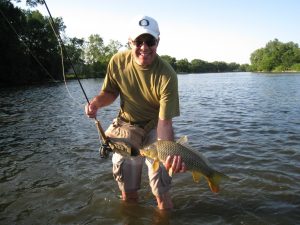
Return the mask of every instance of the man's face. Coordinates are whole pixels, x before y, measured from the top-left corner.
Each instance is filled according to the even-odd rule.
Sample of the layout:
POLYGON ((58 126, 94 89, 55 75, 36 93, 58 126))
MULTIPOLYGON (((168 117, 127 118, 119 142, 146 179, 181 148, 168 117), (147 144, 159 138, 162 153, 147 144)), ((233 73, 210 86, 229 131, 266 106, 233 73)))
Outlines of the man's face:
POLYGON ((156 56, 156 52, 159 40, 155 39, 152 35, 148 34, 143 34, 139 36, 134 40, 129 40, 129 41, 136 63, 142 66, 147 66, 151 65, 154 60, 156 56))

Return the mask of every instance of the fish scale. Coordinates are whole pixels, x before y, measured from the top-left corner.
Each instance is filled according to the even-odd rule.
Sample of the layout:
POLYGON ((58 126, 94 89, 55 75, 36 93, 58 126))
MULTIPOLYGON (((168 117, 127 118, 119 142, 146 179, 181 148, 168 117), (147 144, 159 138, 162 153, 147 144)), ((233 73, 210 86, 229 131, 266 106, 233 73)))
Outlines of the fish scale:
POLYGON ((203 173, 204 174, 208 176, 212 174, 214 170, 209 167, 207 159, 206 159, 202 156, 200 152, 197 152, 193 150, 175 142, 171 141, 160 141, 162 140, 158 141, 157 140, 158 157, 161 161, 165 162, 166 158, 170 155, 170 156, 179 155, 181 156, 183 161, 187 167, 187 169, 193 171, 198 169, 200 167, 203 173), (200 157, 203 160, 194 160, 200 157))

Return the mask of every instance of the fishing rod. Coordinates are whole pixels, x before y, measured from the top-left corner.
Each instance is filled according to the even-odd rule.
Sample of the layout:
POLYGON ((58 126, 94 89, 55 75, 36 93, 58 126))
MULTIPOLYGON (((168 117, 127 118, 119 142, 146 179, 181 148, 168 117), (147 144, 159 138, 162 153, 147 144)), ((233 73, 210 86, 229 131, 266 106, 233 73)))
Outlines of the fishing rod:
MULTIPOLYGON (((55 28, 54 30, 55 23, 52 16, 50 11, 46 2, 46 0, 42 0, 42 1, 44 4, 49 15, 50 20, 51 20, 50 24, 56 37, 57 37, 59 44, 60 42, 60 47, 62 48, 62 52, 64 52, 66 56, 66 57, 69 62, 74 73, 75 77, 78 82, 83 93, 88 104, 89 106, 90 104, 90 102, 85 91, 81 82, 77 74, 74 66, 71 59, 70 58, 64 44, 59 32, 56 32, 55 28), (52 22, 52 26, 51 24, 52 22)), ((99 150, 101 158, 107 158, 109 153, 109 151, 111 151, 108 137, 106 136, 104 131, 101 125, 99 120, 95 117, 94 119, 98 131, 99 137, 102 141, 102 145, 99 150)))

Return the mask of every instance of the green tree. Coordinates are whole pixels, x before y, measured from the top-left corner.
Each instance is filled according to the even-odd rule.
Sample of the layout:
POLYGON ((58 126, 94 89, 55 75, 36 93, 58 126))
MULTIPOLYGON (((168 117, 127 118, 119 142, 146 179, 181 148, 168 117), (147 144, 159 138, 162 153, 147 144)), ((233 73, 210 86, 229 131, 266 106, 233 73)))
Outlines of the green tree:
POLYGON ((93 64, 93 63, 101 61, 101 57, 104 55, 105 49, 104 42, 102 38, 97 34, 93 34, 88 37, 87 47, 85 49, 85 62, 88 64, 93 64))
POLYGON ((180 60, 179 59, 176 63, 177 72, 180 73, 189 73, 190 71, 190 64, 186 58, 180 60))
MULTIPOLYGON (((51 74, 52 78, 57 79, 62 79, 61 74, 62 74, 61 67, 61 59, 60 50, 57 38, 54 33, 47 17, 45 17, 38 11, 26 11, 25 16, 26 14, 27 24, 25 30, 23 41, 29 46, 30 51, 33 56, 35 56, 42 65, 36 64, 35 60, 31 60, 34 66, 34 70, 35 78, 32 74, 33 81, 39 81, 45 80, 49 78, 43 70, 42 66, 51 74)), ((65 27, 61 18, 54 18, 54 22, 53 26, 57 33, 59 34, 64 31, 65 27)))
POLYGON ((227 63, 220 61, 215 61, 212 63, 214 67, 214 71, 217 72, 226 72, 230 71, 228 68, 228 67, 227 63))
MULTIPOLYGON (((38 5, 39 4, 44 4, 43 0, 26 0, 26 4, 32 7, 34 7, 38 5)), ((20 2, 22 0, 16 0, 16 2, 20 2)))
POLYGON ((251 68, 249 64, 243 64, 241 65, 240 66, 239 72, 240 71, 248 72, 251 71, 251 68))
MULTIPOLYGON (((59 48, 57 40, 50 26, 47 18, 42 16, 38 11, 25 11, 15 7, 10 1, 0 0, 1 14, 1 25, 0 29, 1 33, 6 35, 0 35, 1 57, 0 63, 1 75, 1 83, 5 85, 11 85, 45 81, 51 79, 57 79, 61 78, 61 72, 59 48)), ((62 20, 56 17, 54 26, 57 27, 57 32, 60 32, 64 30, 64 26, 62 20)))
POLYGON ((297 44, 292 42, 284 43, 280 42, 277 38, 272 41, 269 41, 264 48, 257 49, 252 53, 250 58, 251 64, 251 69, 255 71, 284 71, 291 70, 294 64, 300 63, 300 50, 297 44))
MULTIPOLYGON (((85 42, 83 38, 81 39, 79 39, 75 37, 76 38, 69 38, 66 45, 65 46, 68 56, 75 70, 78 75, 83 73, 84 63, 84 48, 83 50, 84 44, 85 42)), ((70 62, 67 61, 65 62, 66 66, 66 70, 65 72, 73 73, 74 71, 70 71, 67 69, 71 68, 70 62)))
POLYGON ((95 77, 104 76, 107 66, 112 55, 116 53, 122 46, 122 44, 118 41, 110 40, 108 44, 109 45, 105 45, 103 40, 100 35, 96 34, 89 36, 87 44, 84 55, 85 55, 86 68, 85 71, 90 76, 95 77))
POLYGON ((298 46, 299 45, 292 42, 288 42, 281 47, 284 48, 280 51, 282 52, 281 59, 281 63, 282 65, 286 70, 292 67, 292 65, 299 63, 300 63, 300 50, 298 46))
POLYGON ((241 65, 240 65, 236 63, 232 62, 233 63, 229 63, 228 66, 228 70, 226 71, 231 71, 235 72, 242 71, 241 69, 241 65))
POLYGON ((21 32, 22 29, 26 22, 25 16, 20 9, 14 7, 10 1, 0 1, 0 35, 0 47, 1 51, 0 58, 0 80, 1 86, 8 85, 12 85, 23 79, 22 78, 22 73, 21 68, 27 63, 25 50, 25 46, 20 44, 19 36, 15 34, 21 32))
POLYGON ((114 54, 118 52, 118 51, 123 45, 118 41, 113 40, 109 40, 109 42, 105 47, 105 52, 104 59, 103 61, 107 63, 108 63, 110 59, 114 54))
POLYGON ((190 64, 190 68, 192 73, 197 73, 206 72, 207 66, 206 64, 208 63, 204 61, 199 59, 193 59, 190 64))
POLYGON ((176 58, 172 57, 168 55, 161 55, 160 57, 171 65, 175 71, 177 70, 176 63, 176 58))

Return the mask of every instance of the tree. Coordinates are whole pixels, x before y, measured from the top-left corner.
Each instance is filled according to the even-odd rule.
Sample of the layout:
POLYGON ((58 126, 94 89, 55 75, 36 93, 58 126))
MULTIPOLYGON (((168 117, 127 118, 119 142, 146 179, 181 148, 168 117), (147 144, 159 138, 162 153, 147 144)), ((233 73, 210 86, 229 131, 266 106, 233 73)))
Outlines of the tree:
POLYGON ((289 42, 282 46, 283 49, 280 51, 283 52, 283 53, 281 57, 281 63, 284 68, 287 69, 291 68, 293 64, 295 64, 300 63, 300 50, 298 46, 299 45, 292 42, 289 42))
POLYGON ((7 85, 11 85, 17 82, 22 79, 22 72, 20 69, 23 65, 27 63, 25 50, 25 46, 20 43, 20 37, 15 34, 21 32, 23 27, 26 22, 26 18, 20 9, 14 7, 10 1, 0 1, 1 16, 0 25, 0 47, 1 51, 0 58, 0 80, 1 86, 7 85))
POLYGON ((235 72, 242 71, 241 68, 242 68, 241 65, 240 65, 236 63, 232 62, 233 63, 229 63, 228 66, 228 70, 226 71, 231 71, 235 72))
POLYGON ((100 62, 101 61, 101 57, 104 55, 105 49, 104 42, 102 38, 97 34, 93 34, 88 37, 87 47, 85 49, 85 62, 88 64, 92 64, 96 62, 100 62))
POLYGON ((204 61, 199 59, 193 59, 190 64, 190 68, 192 73, 195 73, 206 72, 206 63, 208 63, 204 61))
MULTIPOLYGON (((83 73, 84 61, 84 48, 83 50, 84 44, 85 42, 83 38, 81 39, 79 39, 75 37, 76 38, 69 38, 65 47, 70 60, 74 67, 76 73, 83 73)), ((67 70, 64 72, 71 72, 73 73, 75 71, 68 71, 68 67, 69 68, 71 68, 70 62, 67 61, 66 64, 66 68, 67 70)))
POLYGON ((177 70, 176 63, 176 58, 172 57, 168 55, 161 55, 161 58, 167 62, 172 66, 175 71, 177 70))
POLYGON ((215 61, 212 63, 214 66, 215 73, 216 72, 228 72, 229 70, 228 71, 228 67, 227 63, 220 61, 215 61))
POLYGON ((110 40, 108 44, 108 45, 105 46, 104 42, 100 35, 96 34, 89 36, 86 48, 85 47, 84 56, 85 62, 87 65, 85 72, 89 73, 90 76, 95 77, 104 76, 107 66, 112 55, 116 53, 122 46, 122 44, 118 41, 110 40))
MULTIPOLYGON (((0 22, 1 23, 0 32, 6 35, 0 35, 1 56, 0 63, 1 75, 0 77, 2 85, 8 85, 21 84, 46 81, 50 79, 61 79, 61 61, 58 42, 55 36, 47 18, 37 11, 25 11, 16 7, 9 1, 2 0, 0 3, 2 20, 0 22)), ((53 25, 58 33, 63 32, 65 27, 61 18, 54 18, 54 25, 53 25)))
MULTIPOLYGON (((31 72, 35 74, 35 78, 32 74, 33 81, 41 81, 49 79, 43 68, 44 67, 51 75, 53 79, 62 79, 61 74, 62 74, 61 61, 60 49, 57 38, 54 33, 47 17, 45 17, 38 11, 26 11, 25 14, 27 19, 27 23, 24 29, 25 30, 24 35, 23 41, 27 44, 31 53, 40 63, 36 64, 36 60, 31 60, 32 65, 35 70, 31 72)), ((54 18, 54 22, 53 27, 56 31, 57 35, 64 31, 65 27, 61 18, 54 18)))
MULTIPOLYGON (((26 0, 26 4, 32 7, 38 6, 36 5, 38 4, 44 4, 43 0, 26 0)), ((18 2, 20 2, 20 0, 15 0, 18 2)))
POLYGON ((105 59, 104 61, 108 63, 110 59, 114 54, 118 52, 118 51, 123 45, 118 41, 113 40, 109 40, 108 46, 107 44, 105 47, 105 59))
POLYGON ((189 73, 190 71, 190 64, 186 58, 184 59, 178 60, 176 63, 177 72, 182 73, 189 73))
POLYGON ((284 71, 291 70, 294 64, 300 63, 300 50, 297 44, 292 42, 284 43, 280 42, 277 38, 272 41, 269 41, 264 48, 256 49, 251 55, 250 60, 252 65, 251 66, 252 70, 257 71, 284 71))

